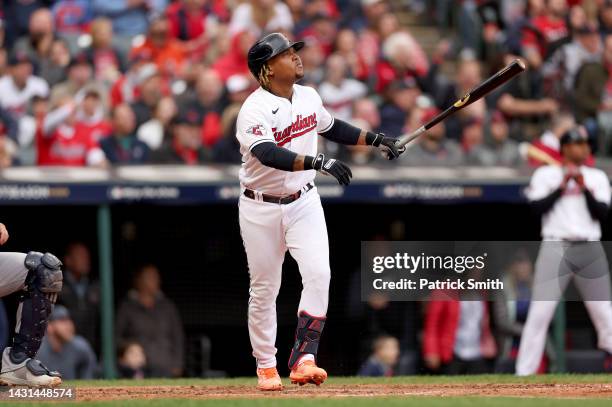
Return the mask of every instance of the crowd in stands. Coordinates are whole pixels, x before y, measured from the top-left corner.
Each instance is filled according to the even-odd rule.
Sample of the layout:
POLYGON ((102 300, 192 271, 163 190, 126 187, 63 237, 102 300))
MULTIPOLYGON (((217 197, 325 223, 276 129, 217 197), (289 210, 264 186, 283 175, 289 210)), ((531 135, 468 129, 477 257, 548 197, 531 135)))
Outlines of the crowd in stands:
MULTIPOLYGON (((93 0, 19 0, 0 2, 0 168, 19 165, 109 166, 115 164, 187 164, 240 163, 239 146, 235 137, 235 120, 242 101, 258 86, 246 67, 246 51, 264 32, 279 31, 308 44, 300 54, 306 72, 301 84, 316 87, 330 113, 361 127, 396 137, 415 129, 515 58, 522 58, 529 70, 499 91, 461 111, 411 145, 404 158, 394 165, 434 166, 445 165, 505 166, 536 165, 557 160, 559 128, 581 123, 588 129, 594 155, 609 156, 612 136, 612 83, 609 78, 612 60, 612 0, 404 0, 283 0, 93 0), (443 38, 431 49, 426 49, 404 21, 406 14, 416 15, 420 24, 427 24, 443 38), (533 144, 540 154, 528 154, 527 143, 533 144)), ((339 146, 321 140, 321 149, 354 164, 383 163, 370 149, 339 146)))

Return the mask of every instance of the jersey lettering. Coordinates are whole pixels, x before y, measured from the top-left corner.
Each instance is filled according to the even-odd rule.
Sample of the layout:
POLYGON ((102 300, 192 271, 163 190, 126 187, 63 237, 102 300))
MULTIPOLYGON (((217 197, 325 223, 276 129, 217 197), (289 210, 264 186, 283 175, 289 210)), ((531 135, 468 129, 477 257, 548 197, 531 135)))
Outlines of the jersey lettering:
POLYGON ((277 128, 272 128, 275 140, 278 146, 282 146, 293 139, 301 136, 317 128, 317 121, 316 112, 310 115, 302 118, 302 115, 297 115, 296 120, 292 124, 281 131, 277 131, 277 128))

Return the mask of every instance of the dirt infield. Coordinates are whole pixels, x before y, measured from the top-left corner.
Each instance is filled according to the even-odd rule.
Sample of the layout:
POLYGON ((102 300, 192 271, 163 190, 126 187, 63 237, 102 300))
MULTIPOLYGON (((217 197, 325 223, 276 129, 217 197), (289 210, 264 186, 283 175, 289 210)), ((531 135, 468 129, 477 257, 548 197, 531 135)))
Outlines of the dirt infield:
POLYGON ((346 397, 417 396, 437 396, 441 397, 458 396, 533 397, 564 398, 612 398, 612 384, 591 384, 587 383, 569 384, 519 384, 480 383, 476 384, 414 384, 372 384, 308 386, 300 387, 289 385, 281 392, 265 393, 258 391, 252 386, 128 386, 106 387, 78 387, 77 392, 78 401, 122 400, 133 399, 203 399, 226 398, 259 398, 266 397, 279 398, 346 397))

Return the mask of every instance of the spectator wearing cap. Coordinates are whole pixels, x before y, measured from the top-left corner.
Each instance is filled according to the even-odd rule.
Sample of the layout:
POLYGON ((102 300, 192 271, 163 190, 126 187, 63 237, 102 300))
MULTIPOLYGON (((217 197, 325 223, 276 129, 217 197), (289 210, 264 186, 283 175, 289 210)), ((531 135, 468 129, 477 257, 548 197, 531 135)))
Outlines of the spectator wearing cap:
POLYGON ((351 116, 352 102, 357 99, 361 98, 367 94, 367 87, 361 82, 351 78, 347 78, 348 68, 346 61, 338 54, 333 54, 327 59, 326 68, 326 77, 324 82, 320 85, 318 90, 325 107, 333 116, 346 121, 350 120, 351 116))
POLYGON ((136 98, 130 105, 136 116, 136 126, 137 128, 147 121, 151 119, 153 115, 155 107, 164 95, 164 83, 161 74, 155 65, 151 64, 142 68, 138 89, 138 93, 136 98))
POLYGON ((43 340, 39 351, 37 357, 40 361, 52 370, 60 372, 64 380, 91 379, 96 377, 98 368, 95 354, 86 339, 81 336, 75 334, 75 327, 67 308, 61 305, 55 305, 53 312, 50 317, 47 327, 47 332, 43 340))
POLYGON ((193 165, 206 163, 208 160, 208 153, 202 145, 201 128, 202 122, 202 118, 199 111, 195 109, 180 110, 175 118, 171 127, 172 137, 163 144, 161 148, 152 154, 151 161, 158 164, 184 164, 193 165))
POLYGON ((138 127, 137 134, 138 139, 144 142, 148 146, 150 150, 156 150, 160 148, 165 139, 167 139, 172 121, 178 110, 176 103, 172 97, 163 97, 157 104, 155 108, 153 118, 138 127))
POLYGON ((380 110, 381 120, 380 131, 386 134, 395 135, 403 134, 408 116, 415 107, 417 99, 421 92, 415 79, 411 77, 393 81, 387 87, 385 91, 385 102, 380 110))
POLYGON ((160 14, 164 12, 168 2, 167 0, 91 0, 92 6, 95 17, 105 17, 110 19, 113 23, 113 30, 118 39, 117 43, 129 43, 134 36, 146 33, 149 25, 149 16, 152 14, 160 14))
MULTIPOLYGON (((404 154, 406 158, 401 161, 403 165, 417 166, 461 166, 464 162, 464 156, 460 146, 456 141, 446 137, 446 126, 445 122, 441 122, 426 132, 415 142, 408 146, 407 150, 404 154)), ((425 123, 437 115, 440 111, 434 107, 416 110, 415 114, 420 117, 416 126, 425 123)))
POLYGON ((462 128, 461 141, 461 146, 466 156, 466 161, 471 161, 470 157, 478 148, 482 147, 484 140, 484 121, 479 117, 470 117, 464 120, 462 128))
POLYGON ((122 104, 115 107, 112 112, 112 119, 113 131, 111 136, 105 138, 100 141, 100 145, 108 161, 114 164, 141 164, 147 162, 150 154, 150 149, 144 142, 138 139, 135 132, 136 126, 136 119, 133 111, 129 105, 122 104))
POLYGON ((23 36, 27 36, 31 16, 35 11, 48 5, 49 1, 47 0, 20 0, 16 1, 2 1, 2 17, 6 26, 6 45, 11 48, 14 46, 17 39, 23 36))
POLYGON ((51 11, 46 8, 39 8, 30 15, 28 35, 21 38, 15 43, 14 50, 20 51, 25 53, 33 64, 36 70, 43 59, 47 59, 53 42, 56 37, 54 30, 53 17, 51 11))
POLYGON ((509 131, 507 123, 501 112, 495 110, 490 119, 488 128, 489 132, 486 142, 480 145, 474 147, 467 158, 468 164, 486 166, 502 166, 515 167, 522 163, 522 159, 519 150, 519 146, 517 142, 509 138, 509 131))
MULTIPOLYGON (((183 111, 196 111, 201 119, 201 139, 204 146, 208 148, 213 146, 222 136, 221 116, 223 111, 227 105, 227 101, 223 100, 223 83, 217 71, 212 69, 203 69, 198 74, 195 86, 195 94, 182 100, 179 104, 179 110, 183 111)), ((236 74, 230 85, 229 81, 226 85, 242 87, 245 82, 239 78, 250 78, 250 76, 240 74, 236 74)), ((240 92, 244 94, 245 89, 240 92)))
POLYGON ((113 31, 111 19, 103 18, 97 18, 92 21, 90 26, 91 42, 91 46, 86 51, 93 64, 95 80, 109 87, 118 80, 125 69, 125 61, 122 55, 117 48, 113 46, 113 31))
POLYGON ((21 51, 13 51, 9 57, 9 67, 8 74, 0 78, 0 106, 9 111, 18 119, 24 116, 27 110, 28 104, 34 96, 39 96, 46 97, 49 93, 49 88, 47 84, 43 79, 32 74, 32 65, 27 55, 21 51))
POLYGON ((250 32, 257 38, 261 37, 263 33, 281 31, 287 33, 292 31, 294 24, 290 10, 285 3, 275 0, 250 0, 238 5, 234 10, 229 25, 229 31, 231 35, 246 31, 250 32))
POLYGON ((573 90, 576 76, 583 64, 591 62, 597 62, 601 60, 602 50, 601 38, 597 26, 592 23, 588 23, 577 30, 573 40, 557 49, 542 67, 542 73, 545 79, 551 82, 562 84, 562 88, 557 91, 560 100, 573 99, 573 90))
POLYGON ((170 25, 166 14, 161 14, 151 21, 145 41, 140 46, 136 46, 131 53, 136 53, 146 51, 150 54, 151 61, 156 64, 162 75, 166 76, 170 78, 180 77, 185 66, 186 56, 185 49, 182 43, 170 35, 170 25))
POLYGON ((56 102, 57 107, 48 113, 40 120, 36 131, 37 165, 87 166, 95 166, 104 167, 107 163, 103 152, 99 146, 98 141, 94 139, 91 129, 78 122, 76 113, 83 101, 81 97, 76 101, 68 95, 56 102))

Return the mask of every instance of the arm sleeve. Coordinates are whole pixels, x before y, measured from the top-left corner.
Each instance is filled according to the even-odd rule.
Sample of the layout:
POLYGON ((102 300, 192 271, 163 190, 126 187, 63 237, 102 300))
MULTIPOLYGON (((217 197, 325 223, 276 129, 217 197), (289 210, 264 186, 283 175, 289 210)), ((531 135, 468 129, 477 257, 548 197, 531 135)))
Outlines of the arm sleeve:
POLYGON ((541 216, 550 211, 556 202, 561 196, 562 191, 560 187, 547 196, 541 199, 531 201, 531 206, 533 211, 537 214, 541 216))
POLYGON ((48 113, 44 119, 43 124, 43 134, 46 136, 52 132, 66 120, 71 114, 73 109, 72 105, 68 104, 58 108, 48 113))
POLYGON ((275 143, 270 142, 258 143, 251 151, 251 152, 263 165, 285 171, 293 172, 293 165, 297 154, 287 149, 275 145, 275 143))
POLYGON ((588 188, 584 188, 584 194, 586 199, 587 207, 592 218, 602 223, 606 220, 608 213, 609 208, 607 204, 603 202, 598 201, 594 196, 592 192, 588 188))
POLYGON ((359 139, 362 130, 348 123, 338 119, 333 120, 330 128, 324 132, 320 133, 321 136, 329 140, 340 144, 351 145, 356 145, 359 139))

